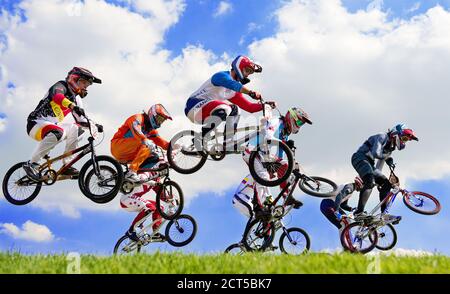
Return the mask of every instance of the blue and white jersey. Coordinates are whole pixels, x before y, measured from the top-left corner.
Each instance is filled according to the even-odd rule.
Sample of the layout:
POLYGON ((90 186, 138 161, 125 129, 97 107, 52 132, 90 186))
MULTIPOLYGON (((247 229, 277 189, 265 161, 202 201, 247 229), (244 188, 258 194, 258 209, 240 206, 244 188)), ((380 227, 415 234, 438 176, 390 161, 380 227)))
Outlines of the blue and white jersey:
POLYGON ((191 109, 199 103, 203 101, 221 100, 222 101, 230 99, 234 97, 236 93, 241 91, 243 85, 239 82, 234 80, 231 76, 230 71, 224 71, 214 74, 212 77, 202 84, 200 88, 191 94, 186 105, 185 113, 187 114, 191 109))
POLYGON ((265 122, 264 126, 259 135, 253 139, 248 142, 247 147, 251 146, 255 146, 259 145, 260 142, 264 142, 265 140, 276 139, 286 142, 289 139, 287 134, 284 132, 285 126, 283 120, 277 117, 278 118, 273 118, 265 122))

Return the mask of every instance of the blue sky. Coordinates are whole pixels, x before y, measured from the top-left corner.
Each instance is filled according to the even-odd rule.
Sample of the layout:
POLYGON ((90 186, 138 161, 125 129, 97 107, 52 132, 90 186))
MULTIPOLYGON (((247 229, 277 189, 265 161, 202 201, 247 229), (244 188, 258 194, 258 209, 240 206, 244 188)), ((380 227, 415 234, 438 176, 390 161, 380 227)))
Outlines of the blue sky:
MULTIPOLYGON (((219 56, 225 53, 231 56, 241 53, 248 53, 247 47, 252 41, 273 35, 277 27, 277 23, 272 15, 273 11, 281 5, 279 1, 261 0, 231 1, 233 7, 229 13, 214 17, 219 1, 186 1, 187 5, 178 22, 167 31, 161 47, 170 51, 172 56, 177 56, 188 44, 199 45, 219 56)), ((29 206, 21 207, 13 206, 4 201, 0 201, 0 223, 14 223, 19 227, 28 220, 47 226, 57 238, 48 244, 14 239, 5 234, 0 234, 0 250, 19 250, 24 253, 59 252, 77 251, 87 253, 110 254, 115 242, 127 228, 134 217, 134 213, 81 210, 80 218, 68 218, 60 213, 29 206)), ((196 239, 182 251, 205 252, 216 252, 224 250, 229 244, 239 241, 246 221, 231 205, 231 198, 235 188, 231 188, 222 195, 207 193, 195 198, 184 213, 191 214, 197 221, 199 229, 196 239)), ((392 213, 404 216, 402 222, 397 226, 399 241, 397 247, 441 252, 450 256, 450 237, 443 228, 449 223, 450 217, 446 208, 450 205, 448 196, 450 192, 449 177, 436 181, 412 182, 412 188, 425 191, 438 196, 444 208, 440 214, 432 217, 418 215, 408 210, 398 198, 392 213)), ((289 226, 298 226, 306 230, 311 236, 313 250, 332 249, 339 247, 337 230, 321 215, 319 208, 320 199, 302 195, 298 192, 305 205, 298 211, 293 211, 289 226)), ((439 4, 448 9, 450 5, 450 0, 443 1, 385 0, 382 5, 383 9, 391 11, 390 17, 409 18, 439 4)), ((343 0, 344 5, 351 11, 365 9, 370 1, 343 0)), ((0 7, 10 12, 18 1, 0 1, 0 7)), ((8 143, 9 129, 1 139, 0 145, 8 143)), ((166 245, 156 247, 165 250, 174 250, 166 245)), ((0 118, 6 118, 0 107, 0 118)), ((45 197, 44 190, 39 197, 45 197)))

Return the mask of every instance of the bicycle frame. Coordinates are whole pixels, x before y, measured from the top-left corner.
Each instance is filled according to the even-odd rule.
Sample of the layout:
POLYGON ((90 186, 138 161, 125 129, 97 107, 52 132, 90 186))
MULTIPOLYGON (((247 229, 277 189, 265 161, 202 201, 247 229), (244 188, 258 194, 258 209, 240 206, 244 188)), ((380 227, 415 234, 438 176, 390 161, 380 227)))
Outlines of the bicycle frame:
MULTIPOLYGON (((215 145, 220 145, 219 138, 223 137, 224 138, 229 136, 233 136, 238 133, 242 132, 246 133, 250 131, 250 133, 241 138, 237 140, 233 141, 233 151, 226 151, 226 153, 231 153, 243 151, 246 148, 237 148, 237 146, 242 146, 253 138, 258 137, 262 130, 264 130, 264 123, 261 121, 260 125, 256 126, 250 126, 233 129, 231 130, 227 130, 227 134, 225 131, 217 131, 216 127, 215 130, 214 135, 211 135, 210 142, 215 141, 215 145)), ((269 118, 270 117, 266 117, 266 106, 267 104, 261 99, 261 103, 263 106, 263 117, 269 118)))
MULTIPOLYGON (((64 165, 55 173, 58 178, 66 169, 70 167, 82 158, 89 153, 92 153, 91 157, 95 163, 94 157, 95 159, 95 152, 93 144, 93 138, 91 137, 87 140, 90 142, 86 144, 71 151, 69 151, 57 157, 51 159, 47 156, 43 158, 47 161, 41 165, 40 164, 39 170, 40 172, 46 169, 50 170, 53 163, 78 153, 80 153, 73 159, 68 163, 64 165)), ((96 171, 98 171, 98 166, 96 166, 96 171)))
POLYGON ((94 135, 92 130, 92 126, 91 122, 87 116, 85 116, 87 123, 90 135, 88 139, 88 143, 84 145, 54 158, 50 158, 48 155, 44 156, 45 162, 39 166, 38 171, 41 172, 47 169, 47 172, 53 173, 53 175, 43 175, 42 179, 41 181, 48 185, 54 184, 58 180, 72 179, 72 176, 67 176, 61 175, 65 170, 73 165, 87 154, 91 153, 91 157, 96 175, 100 175, 100 170, 97 163, 95 159, 96 156, 94 144, 94 135), (65 164, 57 171, 51 169, 53 163, 73 155, 78 154, 75 158, 72 159, 69 163, 65 164))
MULTIPOLYGON (((153 226, 158 220, 153 221, 149 224, 144 227, 137 235, 140 240, 140 241, 136 242, 136 241, 129 240, 130 242, 121 250, 125 250, 129 251, 134 250, 135 246, 146 246, 151 243, 153 243, 152 238, 155 234, 159 232, 163 225, 167 220, 163 218, 161 220, 161 225, 155 230, 150 234, 147 233, 153 226), (142 239, 145 235, 149 236, 149 238, 142 239)), ((144 223, 151 214, 152 213, 148 213, 145 217, 135 224, 135 227, 137 227, 144 223)))

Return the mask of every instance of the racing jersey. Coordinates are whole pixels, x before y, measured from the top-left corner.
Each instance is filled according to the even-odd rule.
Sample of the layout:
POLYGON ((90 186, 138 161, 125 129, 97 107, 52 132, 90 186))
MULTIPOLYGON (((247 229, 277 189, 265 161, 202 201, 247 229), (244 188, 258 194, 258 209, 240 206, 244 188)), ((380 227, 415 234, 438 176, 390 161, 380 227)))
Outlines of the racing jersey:
MULTIPOLYGON (((40 119, 45 120, 56 123, 64 120, 64 119, 72 110, 68 107, 73 103, 81 108, 82 106, 81 99, 77 99, 76 94, 70 89, 65 81, 60 81, 52 85, 44 97, 39 103, 33 112, 32 111, 28 117, 28 120, 36 120, 40 119)), ((81 120, 77 117, 75 117, 76 122, 81 120)))
POLYGON ((252 103, 246 100, 240 92, 243 86, 240 82, 233 80, 230 71, 223 71, 215 74, 209 79, 201 85, 202 86, 190 96, 186 104, 185 111, 186 116, 194 108, 198 109, 212 101, 218 100, 223 101, 227 100, 244 110, 251 113, 257 112, 262 110, 262 105, 258 103, 252 103))
POLYGON ((150 120, 146 114, 143 113, 134 115, 128 118, 125 122, 118 130, 113 137, 111 141, 118 139, 129 138, 134 138, 141 141, 143 144, 146 139, 151 140, 158 146, 166 150, 168 150, 169 142, 160 137, 156 127, 151 124, 150 120))
POLYGON ((386 133, 379 133, 368 138, 364 143, 357 151, 357 153, 363 154, 369 158, 373 161, 376 159, 383 160, 387 159, 392 153, 393 149, 388 145, 389 139, 389 135, 386 133))

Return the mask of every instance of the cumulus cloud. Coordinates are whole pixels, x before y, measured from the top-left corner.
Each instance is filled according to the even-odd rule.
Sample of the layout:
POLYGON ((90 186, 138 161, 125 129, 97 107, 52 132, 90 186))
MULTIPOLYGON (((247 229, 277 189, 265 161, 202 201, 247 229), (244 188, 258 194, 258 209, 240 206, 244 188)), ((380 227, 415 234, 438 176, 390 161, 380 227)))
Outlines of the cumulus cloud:
POLYGON ((226 1, 221 1, 215 11, 213 15, 215 17, 217 17, 222 16, 231 12, 233 8, 232 4, 230 2, 226 1))
POLYGON ((420 8, 421 4, 420 2, 415 2, 417 3, 414 3, 411 7, 406 10, 406 13, 409 14, 416 12, 419 8, 420 8))
MULTIPOLYGON (((24 22, 18 15, 5 12, 0 16, 0 27, 6 37, 0 40, 5 49, 0 53, 0 102, 2 109, 8 116, 8 125, 21 131, 10 135, 9 141, 14 143, 14 150, 0 143, 0 152, 11 154, 1 163, 0 173, 5 174, 8 168, 19 161, 28 159, 36 143, 26 136, 24 126, 27 117, 53 82, 64 78, 68 70, 76 64, 90 69, 104 81, 102 85, 93 85, 84 101, 88 114, 105 127, 106 138, 97 150, 99 154, 109 154, 109 140, 126 118, 147 109, 152 103, 163 103, 175 119, 160 130, 162 136, 168 139, 189 123, 183 112, 184 104, 188 96, 214 72, 228 68, 229 56, 218 56, 199 46, 190 46, 184 49, 181 55, 169 58, 170 52, 160 47, 164 40, 164 34, 178 19, 184 9, 184 1, 125 1, 121 7, 101 1, 42 1, 28 0, 18 4, 27 18, 24 22), (7 87, 12 82, 16 87, 7 87), (35 39, 37 30, 40 37, 35 39)), ((117 200, 105 205, 95 205, 74 188, 75 182, 59 182, 51 187, 44 187, 40 194, 31 204, 49 210, 57 210, 69 217, 80 217, 79 208, 110 210, 119 208, 117 200)), ((194 177, 199 183, 190 185, 187 179, 180 176, 177 180, 186 187, 187 199, 195 196, 198 192, 212 189, 218 192, 232 184, 230 180, 214 187, 204 187, 200 178, 194 177)), ((58 146, 50 155, 55 155, 63 151, 63 146, 58 146)))
POLYGON ((375 4, 373 9, 350 13, 339 0, 290 1, 276 12, 279 28, 276 35, 257 41, 250 45, 250 55, 263 62, 264 73, 255 79, 256 85, 266 97, 273 97, 279 100, 282 109, 294 105, 303 107, 311 116, 314 124, 303 128, 295 138, 300 146, 297 157, 309 172, 326 175, 339 182, 348 181, 354 174, 350 161, 351 155, 370 135, 387 130, 398 122, 405 122, 417 132, 421 142, 409 144, 404 151, 393 153, 398 164, 399 177, 438 178, 450 172, 449 165, 450 151, 441 147, 450 144, 450 136, 446 135, 450 119, 448 115, 449 102, 447 98, 450 94, 446 79, 450 72, 450 41, 448 37, 450 24, 450 13, 439 5, 409 20, 391 19, 375 4))
POLYGON ((15 239, 28 241, 39 242, 50 242, 54 240, 54 235, 47 226, 35 223, 29 220, 22 225, 22 228, 17 227, 14 223, 6 223, 0 224, 0 229, 1 227, 0 233, 6 234, 15 239))

